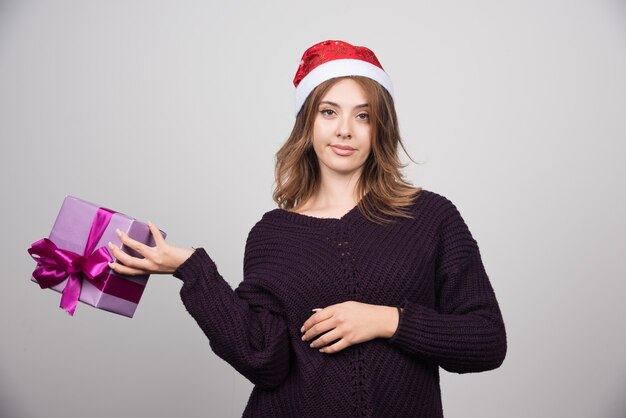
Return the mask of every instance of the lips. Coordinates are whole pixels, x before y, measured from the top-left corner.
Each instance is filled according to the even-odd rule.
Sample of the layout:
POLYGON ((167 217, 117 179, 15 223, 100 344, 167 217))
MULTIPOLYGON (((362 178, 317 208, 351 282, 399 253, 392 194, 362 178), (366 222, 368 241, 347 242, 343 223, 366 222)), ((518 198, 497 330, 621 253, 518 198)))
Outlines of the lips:
POLYGON ((348 150, 350 151, 355 149, 353 148, 348 146, 338 145, 330 145, 333 147, 343 150, 348 150))
POLYGON ((333 146, 331 146, 333 152, 337 155, 345 157, 353 154, 357 151, 349 147, 346 147, 349 149, 344 149, 343 147, 333 146))

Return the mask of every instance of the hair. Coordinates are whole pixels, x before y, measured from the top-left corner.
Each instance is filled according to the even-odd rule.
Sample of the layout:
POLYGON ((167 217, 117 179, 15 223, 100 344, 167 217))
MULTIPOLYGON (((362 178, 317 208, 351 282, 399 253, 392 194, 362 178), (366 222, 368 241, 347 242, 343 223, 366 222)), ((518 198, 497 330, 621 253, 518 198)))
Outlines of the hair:
POLYGON ((394 220, 385 218, 385 214, 392 217, 414 218, 408 208, 421 193, 422 188, 414 186, 405 179, 401 169, 408 165, 400 163, 397 153, 399 144, 406 152, 400 136, 396 112, 392 97, 386 89, 377 82, 367 77, 359 76, 348 76, 329 79, 317 86, 309 95, 298 113, 291 133, 285 142, 275 155, 275 181, 276 187, 273 193, 273 199, 282 209, 289 210, 298 209, 319 191, 321 178, 318 159, 312 145, 313 129, 319 103, 328 90, 339 81, 346 78, 354 80, 364 89, 369 105, 369 118, 371 126, 371 150, 356 185, 356 192, 358 196, 358 209, 368 220, 382 224, 394 220), (366 194, 368 199, 362 199, 366 194))

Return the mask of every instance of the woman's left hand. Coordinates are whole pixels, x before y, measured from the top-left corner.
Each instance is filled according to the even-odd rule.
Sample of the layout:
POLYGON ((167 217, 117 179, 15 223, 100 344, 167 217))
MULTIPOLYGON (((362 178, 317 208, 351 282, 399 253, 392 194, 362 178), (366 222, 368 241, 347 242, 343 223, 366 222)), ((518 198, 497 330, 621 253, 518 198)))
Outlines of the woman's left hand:
POLYGON ((302 340, 307 341, 322 333, 327 332, 318 338, 311 344, 311 348, 318 348, 337 340, 334 344, 323 347, 320 351, 327 353, 336 353, 352 345, 378 338, 389 338, 394 334, 399 322, 397 307, 368 304, 355 301, 346 301, 319 310, 305 321, 301 330, 303 333, 302 340))

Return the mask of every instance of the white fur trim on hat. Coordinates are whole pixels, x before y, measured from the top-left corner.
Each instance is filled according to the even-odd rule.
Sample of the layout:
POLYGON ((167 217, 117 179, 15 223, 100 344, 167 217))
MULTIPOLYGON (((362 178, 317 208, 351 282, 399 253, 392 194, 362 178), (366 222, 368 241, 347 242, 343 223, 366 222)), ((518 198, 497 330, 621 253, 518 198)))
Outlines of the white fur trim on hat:
POLYGON ((295 100, 295 115, 297 115, 309 94, 320 84, 325 81, 337 77, 355 75, 367 77, 376 81, 384 87, 390 94, 393 99, 393 86, 390 78, 387 73, 377 66, 368 62, 357 59, 337 59, 325 63, 318 66, 312 70, 301 80, 296 89, 295 100))

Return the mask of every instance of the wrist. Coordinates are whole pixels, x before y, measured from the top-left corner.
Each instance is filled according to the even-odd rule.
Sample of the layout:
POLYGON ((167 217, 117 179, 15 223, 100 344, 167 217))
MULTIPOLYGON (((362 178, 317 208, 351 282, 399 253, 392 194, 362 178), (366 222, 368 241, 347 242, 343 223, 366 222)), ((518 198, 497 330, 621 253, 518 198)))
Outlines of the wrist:
POLYGON ((383 319, 382 332, 382 337, 387 339, 392 337, 395 333, 398 327, 399 323, 399 309, 395 306, 384 306, 383 309, 384 314, 382 315, 383 319))
POLYGON ((196 251, 192 248, 179 248, 181 247, 175 249, 173 260, 174 260, 173 265, 173 271, 176 271, 183 263, 189 259, 191 255, 196 251))

